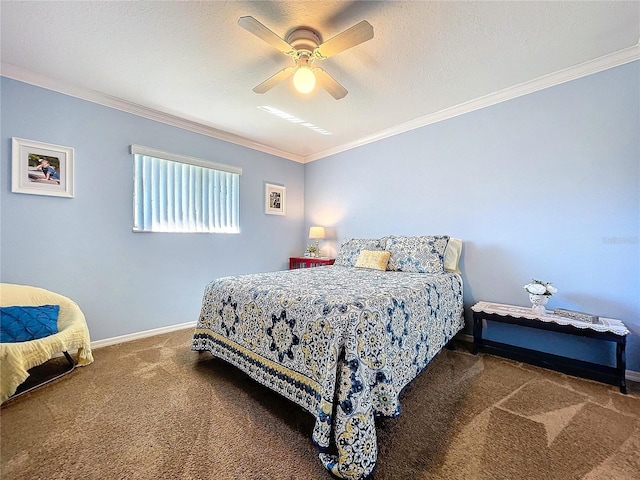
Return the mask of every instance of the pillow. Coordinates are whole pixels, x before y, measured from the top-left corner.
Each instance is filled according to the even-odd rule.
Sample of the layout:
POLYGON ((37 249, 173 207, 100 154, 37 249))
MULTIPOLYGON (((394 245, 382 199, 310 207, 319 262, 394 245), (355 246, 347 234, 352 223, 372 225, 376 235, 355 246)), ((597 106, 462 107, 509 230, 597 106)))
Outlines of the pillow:
POLYGON ((386 249, 391 253, 387 270, 435 274, 444 273, 444 254, 449 240, 449 236, 415 236, 411 237, 401 236, 389 236, 386 245, 386 249))
POLYGON ((386 251, 380 251, 362 250, 354 267, 363 268, 379 270, 385 271, 387 267, 388 261, 390 256, 390 252, 386 251))
POLYGON ((349 238, 342 241, 334 265, 337 266, 354 267, 362 250, 379 251, 383 251, 384 247, 378 239, 361 239, 349 238))
POLYGON ((458 266, 458 263, 461 255, 462 247, 462 240, 455 238, 450 238, 445 250, 444 263, 444 270, 460 274, 461 272, 458 266))
POLYGON ((43 305, 41 306, 10 306, 0 308, 0 343, 8 343, 23 342, 43 338, 58 332, 57 323, 60 305, 43 305))

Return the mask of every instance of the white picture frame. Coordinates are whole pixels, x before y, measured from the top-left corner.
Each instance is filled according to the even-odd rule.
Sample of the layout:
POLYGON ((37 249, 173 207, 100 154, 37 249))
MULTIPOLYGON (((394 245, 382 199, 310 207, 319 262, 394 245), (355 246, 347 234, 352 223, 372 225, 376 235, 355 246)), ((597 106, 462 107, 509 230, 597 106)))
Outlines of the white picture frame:
POLYGON ((46 143, 14 137, 12 137, 12 192, 17 193, 74 198, 74 148, 46 143))
POLYGON ((276 215, 286 215, 286 186, 265 183, 265 214, 276 215))

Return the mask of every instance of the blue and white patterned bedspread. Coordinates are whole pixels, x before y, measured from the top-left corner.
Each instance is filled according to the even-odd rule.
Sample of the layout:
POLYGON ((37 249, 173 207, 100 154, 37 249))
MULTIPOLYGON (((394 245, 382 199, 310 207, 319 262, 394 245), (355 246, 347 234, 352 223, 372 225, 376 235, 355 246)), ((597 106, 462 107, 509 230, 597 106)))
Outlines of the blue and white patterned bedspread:
POLYGON ((431 274, 366 270, 349 267, 329 266, 222 278, 206 286, 200 317, 194 335, 192 350, 206 350, 240 368, 253 378, 308 410, 317 418, 312 438, 324 453, 320 453, 321 462, 336 476, 347 479, 361 479, 373 471, 377 455, 374 416, 396 416, 400 412, 399 393, 463 326, 462 278, 456 273, 431 274))

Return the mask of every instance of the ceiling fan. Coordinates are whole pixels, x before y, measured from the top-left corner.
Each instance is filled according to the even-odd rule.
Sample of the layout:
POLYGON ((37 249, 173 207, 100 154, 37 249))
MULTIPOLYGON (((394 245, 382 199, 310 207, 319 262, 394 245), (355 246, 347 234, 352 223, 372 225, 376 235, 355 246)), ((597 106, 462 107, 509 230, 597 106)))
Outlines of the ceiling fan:
POLYGON ((348 91, 332 77, 321 68, 312 66, 315 61, 325 59, 373 38, 374 34, 372 25, 364 20, 321 44, 319 33, 307 27, 297 28, 287 35, 286 40, 282 38, 251 16, 242 16, 237 23, 243 28, 257 36, 293 59, 295 66, 285 68, 255 87, 253 91, 257 93, 264 93, 279 83, 293 75, 293 82, 296 89, 303 94, 309 93, 314 89, 316 81, 330 94, 337 100, 347 95, 348 91))

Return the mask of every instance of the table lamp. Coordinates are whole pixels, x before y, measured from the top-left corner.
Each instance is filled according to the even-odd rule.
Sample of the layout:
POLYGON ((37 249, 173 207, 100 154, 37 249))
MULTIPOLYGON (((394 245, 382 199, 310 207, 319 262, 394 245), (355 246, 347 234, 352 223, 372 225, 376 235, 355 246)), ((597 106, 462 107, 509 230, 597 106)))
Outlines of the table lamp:
POLYGON ((311 226, 309 232, 309 239, 315 239, 316 250, 316 254, 319 258, 320 254, 319 245, 319 240, 325 238, 325 228, 321 226, 311 226))

